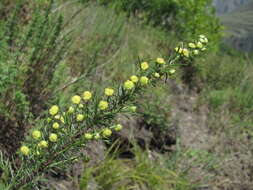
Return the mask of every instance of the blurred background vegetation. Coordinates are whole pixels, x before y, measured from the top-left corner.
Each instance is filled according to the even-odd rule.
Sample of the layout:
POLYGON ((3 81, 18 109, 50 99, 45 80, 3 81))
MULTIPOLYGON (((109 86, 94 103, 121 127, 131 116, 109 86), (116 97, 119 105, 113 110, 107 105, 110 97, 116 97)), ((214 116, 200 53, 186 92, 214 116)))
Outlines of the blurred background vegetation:
MULTIPOLYGON (((150 148, 144 145, 144 150, 134 147, 131 151, 135 158, 126 160, 120 158, 117 152, 109 155, 97 166, 88 166, 77 182, 76 189, 88 190, 89 179, 94 180, 99 189, 155 189, 193 189, 209 187, 236 189, 242 186, 246 189, 252 188, 252 172, 243 170, 243 168, 253 168, 249 161, 253 153, 252 140, 253 136, 252 121, 253 90, 252 39, 252 1, 242 1, 180 0, 69 0, 40 0, 36 1, 20 0, 1 0, 0 7, 0 149, 8 157, 13 156, 28 130, 33 126, 37 119, 42 117, 50 104, 55 103, 65 106, 72 94, 81 92, 86 88, 91 88, 101 93, 106 86, 113 86, 135 72, 138 60, 147 60, 158 57, 168 57, 176 45, 183 41, 191 41, 201 34, 206 35, 210 42, 205 56, 196 60, 186 72, 194 71, 193 76, 189 81, 184 79, 185 72, 183 68, 177 72, 175 79, 170 79, 168 84, 161 82, 159 87, 148 89, 144 97, 136 102, 138 106, 136 115, 133 119, 142 120, 134 125, 155 134, 155 138, 169 138, 166 134, 175 132, 174 140, 169 141, 167 152, 155 157, 149 155, 150 148), (203 106, 206 107, 206 125, 201 127, 208 129, 208 134, 214 136, 217 148, 198 150, 180 144, 180 131, 176 121, 182 119, 176 114, 179 109, 185 111, 180 102, 182 94, 187 99, 196 98, 193 111, 197 115, 203 106), (204 171, 220 177, 209 180, 203 180, 198 171, 200 180, 192 179, 192 167, 196 165, 204 171), (239 153, 238 159, 233 159, 236 172, 231 172, 221 163, 239 153), (216 16, 214 4, 220 14, 216 16), (191 161, 187 166, 186 159, 191 161)), ((157 153, 162 146, 155 143, 157 153)), ((187 115, 193 116, 192 112, 187 115)))

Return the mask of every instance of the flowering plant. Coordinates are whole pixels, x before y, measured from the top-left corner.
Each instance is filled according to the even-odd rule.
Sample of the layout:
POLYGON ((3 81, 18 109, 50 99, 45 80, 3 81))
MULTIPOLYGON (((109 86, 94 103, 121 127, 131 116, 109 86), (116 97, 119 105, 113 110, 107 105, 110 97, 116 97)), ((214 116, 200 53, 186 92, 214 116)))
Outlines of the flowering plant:
MULTIPOLYGON (((62 109, 58 105, 54 105, 49 109, 47 117, 38 121, 37 125, 33 128, 25 141, 19 150, 20 164, 14 168, 9 162, 0 157, 0 167, 9 177, 3 189, 10 190, 29 188, 36 188, 37 182, 43 178, 43 174, 48 171, 52 171, 56 168, 62 168, 74 162, 78 159, 78 150, 86 146, 88 141, 102 139, 108 139, 114 131, 120 131, 123 126, 115 121, 116 115, 127 110, 134 112, 136 108, 132 103, 136 97, 140 95, 149 86, 155 86, 159 80, 166 80, 176 72, 175 68, 182 60, 193 59, 197 54, 194 52, 198 46, 191 46, 189 50, 183 45, 176 48, 174 53, 166 60, 160 58, 139 63, 139 68, 137 72, 124 82, 120 83, 117 88, 105 88, 104 95, 100 96, 90 90, 86 90, 81 94, 72 96, 70 106, 62 109), (129 109, 124 108, 129 107, 129 109)), ((206 39, 201 48, 203 49, 208 40, 201 34, 200 39, 206 39)))

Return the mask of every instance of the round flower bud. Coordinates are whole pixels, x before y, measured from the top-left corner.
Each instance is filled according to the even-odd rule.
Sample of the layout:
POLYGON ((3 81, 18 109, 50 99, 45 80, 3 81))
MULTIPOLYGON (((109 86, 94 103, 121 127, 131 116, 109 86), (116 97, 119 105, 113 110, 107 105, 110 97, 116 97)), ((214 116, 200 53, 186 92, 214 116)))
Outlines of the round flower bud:
POLYGON ((190 43, 187 45, 191 48, 196 48, 196 45, 194 43, 190 43))
POLYGON ((50 115, 54 116, 55 115, 58 113, 59 109, 60 108, 56 105, 52 106, 49 110, 50 115))
POLYGON ((54 122, 52 126, 54 129, 59 129, 60 125, 56 122, 54 122))
POLYGON ((38 143, 38 147, 43 148, 47 148, 48 146, 48 142, 44 140, 43 140, 38 143))
POLYGON ((205 35, 199 35, 199 38, 206 38, 205 35))
POLYGON ((197 47, 201 49, 202 47, 203 49, 203 44, 201 42, 197 42, 197 47))
POLYGON ((182 54, 186 57, 189 57, 189 50, 185 48, 182 50, 182 54))
POLYGON ((84 91, 83 95, 83 99, 87 101, 88 99, 89 101, 92 97, 92 93, 89 91, 84 91))
POLYGON ((51 133, 49 137, 49 140, 52 142, 56 142, 58 138, 57 134, 53 133, 51 133))
POLYGON ((37 140, 41 138, 41 132, 37 130, 36 130, 32 132, 32 136, 34 140, 35 138, 37 140))
POLYGON ((62 116, 61 115, 60 120, 62 123, 65 123, 64 117, 62 116))
POLYGON ((176 47, 175 50, 176 52, 181 54, 183 50, 181 47, 176 47))
POLYGON ((195 50, 193 51, 194 55, 198 55, 199 54, 199 50, 195 50))
POLYGON ((160 78, 160 74, 156 72, 155 74, 154 72, 154 76, 157 78, 160 78))
POLYGON ((170 69, 169 72, 171 74, 173 74, 177 71, 174 69, 170 69))
POLYGON ((105 88, 105 91, 104 92, 106 96, 112 96, 114 93, 114 89, 109 88, 105 88))
POLYGON ((54 118, 58 120, 59 120, 61 116, 60 115, 56 115, 54 118))
POLYGON ((112 132, 109 128, 107 128, 103 130, 103 135, 104 137, 108 137, 111 136, 112 132))
POLYGON ((98 133, 96 133, 94 137, 94 139, 98 140, 99 138, 100 140, 100 134, 98 133))
POLYGON ((98 106, 100 110, 106 110, 108 107, 108 102, 102 100, 102 101, 99 102, 98 106))
POLYGON ((114 129, 116 131, 120 131, 122 129, 122 125, 121 124, 117 124, 114 129))
POLYGON ((76 120, 79 122, 83 121, 84 119, 84 115, 83 114, 79 114, 76 116, 76 120))
POLYGON ((141 86, 142 85, 147 85, 149 80, 148 77, 144 76, 143 75, 140 79, 141 86))
POLYGON ((79 108, 83 108, 85 106, 83 104, 79 104, 78 106, 79 108))
POLYGON ((93 137, 93 135, 89 133, 85 133, 84 138, 87 140, 91 140, 93 137))
POLYGON ((30 149, 26 146, 22 145, 24 146, 21 146, 20 151, 22 154, 26 156, 30 153, 30 149))
POLYGON ((130 77, 130 79, 133 83, 137 83, 139 79, 138 78, 136 75, 134 75, 130 77))
POLYGON ((165 64, 165 60, 162 58, 157 58, 156 61, 158 64, 165 64))
POLYGON ((149 66, 147 62, 142 62, 141 64, 141 68, 142 70, 146 70, 150 67, 149 66))
POLYGON ((130 106, 129 109, 130 111, 135 112, 136 112, 137 107, 135 106, 130 106))
POLYGON ((130 89, 134 88, 134 83, 132 81, 128 80, 124 83, 124 88, 128 90, 132 90, 130 89))
POLYGON ((80 104, 81 100, 81 97, 77 95, 76 95, 72 97, 71 100, 73 104, 80 104))
POLYGON ((71 105, 68 110, 68 113, 71 114, 74 112, 74 109, 71 105))

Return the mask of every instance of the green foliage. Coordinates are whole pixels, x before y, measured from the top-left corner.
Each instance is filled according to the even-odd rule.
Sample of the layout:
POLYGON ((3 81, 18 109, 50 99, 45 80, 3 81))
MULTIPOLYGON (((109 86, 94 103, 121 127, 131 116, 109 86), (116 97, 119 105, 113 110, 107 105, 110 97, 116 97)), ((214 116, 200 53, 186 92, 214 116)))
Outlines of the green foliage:
MULTIPOLYGON (((0 82, 0 119, 3 126, 0 130, 2 135, 0 143, 7 142, 11 147, 6 147, 8 152, 14 153, 17 145, 24 135, 28 121, 33 116, 37 117, 41 114, 53 93, 48 88, 53 78, 56 67, 65 55, 70 42, 68 33, 63 32, 63 16, 57 13, 52 13, 52 8, 54 1, 40 2, 27 4, 27 1, 18 1, 10 5, 15 8, 9 10, 0 22, 0 82), (13 140, 10 134, 15 134, 13 140)), ((9 146, 5 144, 4 146, 9 146)))
MULTIPOLYGON (((64 56, 66 51, 68 40, 63 32, 62 34, 63 20, 61 15, 50 14, 53 1, 42 11, 40 6, 34 9, 33 13, 27 13, 31 18, 27 25, 20 20, 21 8, 26 5, 21 3, 17 4, 15 10, 9 20, 2 22, 1 52, 1 83, 2 81, 1 90, 1 98, 6 97, 6 98, 1 100, 1 102, 7 102, 7 94, 9 98, 13 94, 15 98, 11 98, 18 101, 24 100, 27 96, 27 100, 30 104, 30 108, 36 115, 38 110, 41 110, 39 103, 46 97, 45 101, 51 94, 45 89, 49 83, 50 84, 56 66, 64 56), (12 92, 9 91, 15 86, 15 90, 12 92)), ((17 102, 17 106, 23 103, 17 102)))
POLYGON ((206 59, 197 63, 199 70, 198 76, 205 86, 204 85, 205 89, 203 94, 207 99, 210 105, 215 109, 223 105, 227 105, 231 112, 239 112, 241 116, 249 112, 253 104, 253 98, 250 92, 252 91, 252 65, 248 64, 248 59, 240 55, 214 55, 210 54, 206 59))
POLYGON ((164 86, 161 85, 160 87, 153 88, 148 91, 142 99, 140 99, 138 103, 139 107, 138 109, 140 114, 143 119, 143 122, 152 128, 162 130, 160 131, 165 131, 169 128, 170 122, 171 107, 169 106, 168 97, 167 97, 169 93, 164 86))
POLYGON ((230 87, 235 87, 239 86, 241 80, 244 76, 248 66, 246 61, 244 60, 242 56, 235 55, 229 56, 231 55, 224 55, 224 53, 220 53, 216 54, 210 54, 205 57, 205 59, 199 60, 196 64, 196 65, 199 69, 199 71, 198 75, 206 86, 206 88, 214 89, 219 90, 230 87))
POLYGON ((117 156, 118 152, 115 152, 111 155, 107 155, 106 159, 102 161, 99 165, 89 167, 85 169, 81 181, 80 186, 81 190, 87 190, 89 183, 93 180, 98 185, 99 189, 109 189, 114 190, 118 189, 123 190, 140 189, 161 190, 167 189, 176 190, 188 190, 193 189, 186 179, 180 176, 176 173, 168 169, 163 166, 164 162, 163 159, 151 160, 148 152, 143 152, 139 147, 134 147, 132 151, 136 157, 132 160, 124 159, 118 159, 117 156))
POLYGON ((221 27, 217 18, 215 18, 215 14, 214 9, 211 4, 212 4, 212 0, 189 0, 185 1, 167 0, 141 0, 119 0, 109 1, 100 0, 99 2, 105 5, 109 4, 113 6, 118 12, 123 11, 130 15, 136 16, 145 22, 150 23, 156 26, 160 26, 166 30, 175 32, 175 33, 179 39, 188 38, 186 39, 191 39, 196 37, 196 35, 203 33, 213 42, 212 46, 215 46, 215 42, 216 42, 220 39, 220 35, 221 27))
POLYGON ((211 108, 216 109, 223 105, 228 101, 230 97, 231 91, 230 89, 226 90, 213 90, 208 93, 208 97, 207 98, 208 102, 211 107, 211 108))

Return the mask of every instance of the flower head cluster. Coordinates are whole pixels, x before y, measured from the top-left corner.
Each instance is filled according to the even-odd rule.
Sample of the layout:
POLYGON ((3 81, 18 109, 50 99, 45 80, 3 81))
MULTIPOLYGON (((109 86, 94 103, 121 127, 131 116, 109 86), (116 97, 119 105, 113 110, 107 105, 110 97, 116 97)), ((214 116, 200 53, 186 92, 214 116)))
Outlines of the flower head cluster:
POLYGON ((105 91, 104 92, 106 96, 113 96, 114 92, 114 89, 110 88, 105 88, 105 91))
POLYGON ((208 42, 208 40, 204 35, 200 35, 198 40, 197 41, 188 43, 188 45, 189 49, 185 47, 176 47, 175 49, 176 53, 177 53, 182 56, 187 58, 191 56, 195 56, 199 54, 199 51, 204 51, 206 50, 206 46, 208 42))
POLYGON ((83 99, 86 101, 90 100, 92 97, 92 93, 89 91, 84 91, 83 94, 83 99))
POLYGON ((135 86, 133 81, 129 80, 128 80, 124 83, 124 87, 126 90, 130 90, 134 88, 134 86, 135 86))
POLYGON ((142 62, 141 65, 141 69, 143 70, 147 70, 149 68, 149 64, 146 62, 142 62))

